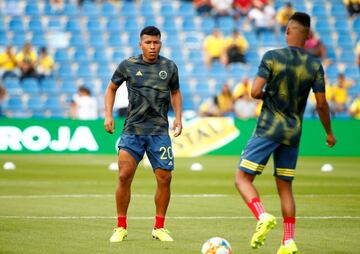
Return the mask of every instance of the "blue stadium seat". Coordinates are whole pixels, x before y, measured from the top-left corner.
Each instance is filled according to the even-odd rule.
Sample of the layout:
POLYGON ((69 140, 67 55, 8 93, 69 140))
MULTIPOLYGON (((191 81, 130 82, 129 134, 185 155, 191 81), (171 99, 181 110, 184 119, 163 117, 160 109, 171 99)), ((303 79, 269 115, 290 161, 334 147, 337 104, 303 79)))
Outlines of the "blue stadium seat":
POLYGON ((74 4, 69 3, 65 3, 65 5, 63 9, 63 14, 69 17, 74 17, 79 15, 78 7, 74 4))
MULTIPOLYGON (((360 79, 359 74, 360 76, 358 68, 355 65, 351 64, 349 65, 347 65, 344 72, 345 76, 351 78, 356 81, 359 81, 360 79)), ((360 87, 357 87, 359 93, 360 90, 360 87)))
POLYGON ((162 4, 160 8, 160 11, 161 15, 165 18, 170 18, 174 16, 175 14, 173 7, 171 3, 172 2, 166 2, 162 3, 162 4))
POLYGON ((102 31, 101 23, 100 23, 99 19, 95 18, 92 18, 88 20, 86 26, 87 26, 87 30, 90 32, 98 32, 98 33, 102 31))
POLYGON ((235 23, 233 18, 228 16, 226 16, 218 19, 218 25, 221 31, 227 34, 231 32, 236 26, 236 23, 235 23))
POLYGON ((5 103, 4 108, 6 110, 22 110, 24 109, 23 102, 21 96, 13 96, 9 98, 9 100, 5 103))
POLYGON ((25 93, 34 94, 39 94, 40 92, 39 84, 37 79, 33 78, 26 78, 22 80, 21 85, 25 93))
POLYGON ((89 41, 88 41, 90 46, 96 48, 104 48, 106 45, 105 40, 103 38, 102 33, 98 34, 91 34, 90 39, 89 37, 89 41))
POLYGON ((76 82, 72 79, 67 79, 63 81, 62 82, 60 87, 60 91, 66 94, 71 97, 72 95, 76 93, 78 89, 76 85, 76 82))
POLYGON ((78 62, 81 63, 89 63, 90 61, 89 57, 85 48, 77 48, 74 54, 73 59, 78 62))
POLYGON ((186 32, 187 31, 195 31, 197 30, 196 27, 195 23, 193 19, 184 19, 182 23, 182 30, 186 32))
POLYGON ((78 70, 77 68, 76 76, 79 78, 89 78, 93 77, 93 73, 90 69, 88 65, 79 65, 78 70))
POLYGON ((40 96, 34 96, 30 97, 27 103, 27 107, 32 111, 39 111, 43 109, 44 109, 44 105, 43 101, 42 101, 40 96))
POLYGON ((112 72, 109 67, 108 65, 101 65, 97 67, 97 73, 96 71, 98 78, 102 79, 109 78, 112 76, 112 72))
POLYGON ((101 16, 106 17, 116 18, 118 15, 118 11, 115 5, 109 2, 106 2, 102 4, 101 11, 101 16))
POLYGON ((6 32, 4 32, 0 31, 0 46, 3 46, 4 47, 8 45, 9 43, 9 41, 7 37, 6 32))
POLYGON ((125 29, 127 28, 122 27, 120 20, 115 17, 116 18, 109 18, 106 24, 106 29, 110 34, 110 36, 115 33, 120 33, 127 30, 125 29))
POLYGON ((25 7, 25 14, 29 16, 40 16, 41 14, 40 9, 39 11, 38 4, 36 3, 27 3, 25 7))
POLYGON ((61 79, 68 78, 72 78, 73 76, 73 72, 71 66, 68 64, 63 64, 62 66, 61 64, 57 72, 57 76, 61 79))
POLYGON ((120 33, 114 32, 115 33, 110 33, 110 35, 109 35, 107 43, 109 47, 112 47, 117 48, 121 46, 123 46, 122 43, 120 35, 120 33))
POLYGON ((136 9, 134 4, 126 1, 122 1, 122 4, 120 10, 120 14, 121 16, 125 16, 135 18, 138 14, 137 10, 136 9))
POLYGON ((345 9, 345 7, 342 3, 336 4, 333 2, 331 5, 330 12, 331 16, 335 17, 337 19, 346 19, 347 17, 347 13, 345 9))
POLYGON ((80 47, 85 47, 86 45, 85 41, 81 33, 72 33, 72 35, 71 35, 69 43, 70 43, 70 46, 79 48, 80 47))
POLYGON ((34 33, 31 41, 32 45, 36 47, 43 47, 47 45, 47 42, 43 33, 37 33, 39 32, 35 33, 34 33))
POLYGON ((44 107, 49 110, 51 110, 58 109, 62 107, 61 104, 60 100, 59 100, 58 96, 49 96, 44 103, 44 107))
POLYGON ((180 5, 178 11, 178 15, 183 16, 185 18, 193 18, 196 14, 193 5, 189 2, 180 1, 180 5))
POLYGON ((352 49, 348 50, 345 50, 343 49, 340 55, 339 60, 341 62, 348 62, 355 63, 355 54, 353 50, 352 49))
POLYGON ((137 33, 140 29, 140 27, 138 23, 136 18, 132 17, 127 17, 125 21, 124 27, 126 27, 126 29, 128 32, 133 31, 137 33))
POLYGON ((70 58, 68 54, 67 49, 65 49, 59 48, 61 49, 57 49, 55 53, 54 58, 55 62, 69 62, 70 60, 70 58))
POLYGON ((360 32, 359 33, 360 29, 360 15, 359 17, 355 17, 355 19, 353 21, 353 29, 354 31, 358 31, 358 35, 360 32))
POLYGON ((92 18, 96 17, 100 15, 99 9, 95 3, 91 2, 85 2, 82 8, 81 13, 82 15, 87 16, 92 18))
POLYGON ((335 22, 334 27, 337 32, 342 34, 343 32, 347 32, 348 34, 349 30, 349 24, 347 20, 345 19, 336 19, 335 22))
POLYGON ((23 46, 26 41, 25 35, 24 33, 16 32, 18 33, 14 33, 12 39, 11 38, 11 43, 12 45, 17 47, 20 48, 23 46))
POLYGON ((4 85, 6 89, 8 94, 11 96, 18 95, 22 94, 22 87, 20 85, 19 79, 17 78, 6 78, 3 82, 4 85))
POLYGON ((10 30, 17 33, 24 33, 25 31, 23 22, 22 18, 18 17, 12 17, 14 18, 10 19, 8 26, 9 30, 10 30))
POLYGON ((28 29, 33 32, 43 32, 43 26, 41 21, 42 20, 37 17, 35 18, 31 18, 28 24, 28 29))
POLYGON ((70 19, 69 19, 66 24, 66 30, 69 32, 75 33, 79 33, 81 30, 80 24, 78 19, 74 18, 70 19))
POLYGON ((326 69, 325 72, 327 77, 330 79, 336 79, 337 75, 338 75, 339 71, 336 64, 331 64, 333 65, 329 65, 326 69))
POLYGON ((165 32, 169 34, 176 34, 177 32, 177 27, 174 19, 173 19, 167 18, 169 19, 164 19, 163 25, 162 26, 162 30, 165 32))
POLYGON ((60 18, 56 17, 52 16, 54 17, 50 17, 47 25, 47 29, 51 31, 56 31, 63 30, 64 27, 62 23, 60 18))
POLYGON ((126 57, 126 55, 124 51, 119 50, 115 50, 112 55, 112 59, 115 63, 119 63, 125 59, 126 57))
POLYGON ((147 17, 145 16, 153 16, 154 14, 154 10, 151 3, 153 1, 143 1, 140 6, 139 9, 139 15, 147 17))
POLYGON ((327 14, 326 8, 323 8, 326 6, 322 5, 314 5, 312 11, 312 15, 319 17, 317 18, 322 18, 326 16, 327 14))
POLYGON ((56 81, 54 78, 45 78, 45 79, 41 81, 41 90, 43 93, 52 94, 58 94, 59 92, 59 90, 57 86, 56 81))

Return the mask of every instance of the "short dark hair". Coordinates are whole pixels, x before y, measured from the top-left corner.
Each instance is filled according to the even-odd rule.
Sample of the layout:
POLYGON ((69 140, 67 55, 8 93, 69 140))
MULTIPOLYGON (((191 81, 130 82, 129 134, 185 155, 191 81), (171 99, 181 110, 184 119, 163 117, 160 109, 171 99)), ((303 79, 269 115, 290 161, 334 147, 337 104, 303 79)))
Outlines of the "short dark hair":
POLYGON ((153 26, 148 26, 144 28, 143 28, 140 34, 140 38, 144 35, 159 36, 161 39, 161 33, 159 29, 157 27, 153 26))
POLYGON ((292 20, 296 21, 306 28, 310 28, 311 24, 311 19, 309 15, 303 12, 296 12, 290 17, 289 21, 292 20))

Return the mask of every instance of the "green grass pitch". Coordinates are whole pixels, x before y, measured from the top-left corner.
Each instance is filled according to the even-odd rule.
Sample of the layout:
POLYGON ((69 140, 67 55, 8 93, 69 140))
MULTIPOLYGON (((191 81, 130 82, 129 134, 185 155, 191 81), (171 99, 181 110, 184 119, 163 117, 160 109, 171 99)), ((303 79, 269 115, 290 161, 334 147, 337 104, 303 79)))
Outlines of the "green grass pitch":
MULTIPOLYGON (((282 222, 277 194, 272 174, 272 162, 269 163, 263 175, 257 178, 255 182, 259 189, 265 208, 278 217, 278 225, 270 234, 264 246, 258 250, 251 250, 249 244, 256 222, 236 191, 233 182, 238 157, 223 157, 211 156, 188 159, 176 159, 176 169, 173 176, 171 201, 166 225, 171 231, 176 242, 164 243, 152 240, 151 231, 154 221, 154 211, 153 196, 155 185, 155 180, 151 170, 139 167, 132 186, 133 195, 128 214, 128 225, 129 235, 125 242, 118 244, 110 244, 109 239, 116 221, 115 212, 114 191, 118 173, 106 169, 110 162, 116 161, 116 156, 86 155, 0 155, 1 166, 6 161, 16 162, 17 169, 13 171, 0 170, 0 253, 37 253, 79 253, 176 254, 195 254, 200 253, 202 243, 212 236, 222 236, 232 244, 234 254, 258 253, 256 254, 276 253, 282 236, 282 222), (196 172, 189 169, 192 162, 202 162, 205 170, 196 172)), ((360 158, 320 157, 301 157, 299 161, 294 187, 297 203, 297 220, 295 236, 300 253, 309 254, 322 254, 358 253, 360 248, 360 158), (319 170, 323 163, 333 163, 334 172, 324 173, 319 170)))

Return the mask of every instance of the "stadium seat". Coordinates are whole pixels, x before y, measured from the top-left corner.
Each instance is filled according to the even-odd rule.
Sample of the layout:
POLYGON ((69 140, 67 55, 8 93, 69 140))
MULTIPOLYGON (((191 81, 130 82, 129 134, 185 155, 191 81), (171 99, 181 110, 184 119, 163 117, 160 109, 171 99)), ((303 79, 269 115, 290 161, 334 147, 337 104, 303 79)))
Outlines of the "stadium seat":
POLYGON ((100 15, 99 9, 98 8, 96 4, 92 2, 85 2, 82 7, 81 14, 84 16, 88 16, 90 18, 94 18, 100 15))
POLYGON ((87 30, 90 32, 95 32, 100 33, 102 31, 102 27, 100 22, 99 19, 92 17, 94 18, 89 18, 89 20, 87 22, 86 27, 87 25, 87 30))
POLYGON ((73 72, 71 66, 69 64, 65 63, 66 64, 61 65, 58 70, 57 73, 57 75, 60 79, 69 78, 73 77, 73 72))
POLYGON ((89 57, 85 48, 77 48, 74 54, 73 59, 78 62, 83 64, 85 63, 89 63, 90 61, 89 57))
POLYGON ((81 30, 80 24, 78 19, 76 18, 71 18, 73 19, 69 19, 66 24, 66 30, 69 32, 75 33, 79 33, 81 30))
POLYGON ((37 32, 33 34, 31 41, 32 45, 39 48, 41 47, 45 47, 47 43, 47 42, 43 33, 41 33, 37 32))
POLYGON ((101 16, 106 17, 116 18, 118 15, 118 11, 115 4, 109 3, 111 2, 106 2, 102 4, 101 9, 101 16))
POLYGON ((148 16, 154 16, 154 10, 152 6, 152 1, 145 1, 141 2, 139 9, 139 15, 147 17, 148 16))
POLYGON ((38 4, 36 3, 27 3, 25 7, 25 15, 32 16, 40 16, 41 14, 40 9, 39 11, 38 4))
POLYGON ((43 101, 42 101, 40 96, 33 96, 31 97, 30 97, 27 103, 27 107, 32 111, 38 111, 42 110, 44 105, 43 101))
POLYGON ((7 110, 22 110, 24 109, 23 102, 21 96, 11 96, 8 101, 4 104, 4 109, 7 110))
POLYGON ((93 77, 93 73, 90 69, 88 65, 80 65, 77 70, 76 75, 76 77, 81 78, 89 78, 93 77))
POLYGON ((6 89, 9 96, 21 95, 23 91, 22 92, 22 87, 20 85, 19 79, 17 78, 6 78, 3 82, 4 85, 6 89))
POLYGON ((160 8, 160 13, 163 17, 167 19, 168 18, 172 18, 175 14, 174 9, 171 3, 172 2, 166 2, 162 3, 162 4, 160 8))
POLYGON ((114 63, 115 62, 117 64, 124 60, 126 57, 126 55, 124 51, 116 50, 115 50, 112 55, 112 59, 114 63))
POLYGON ((10 19, 8 26, 9 30, 10 30, 17 33, 24 33, 25 31, 22 18, 18 17, 14 17, 10 19))
POLYGON ((58 97, 59 96, 50 96, 45 100, 44 105, 44 107, 49 110, 52 110, 61 108, 61 103, 58 97))
POLYGON ((83 49, 86 45, 85 41, 81 33, 73 33, 70 38, 70 41, 69 42, 72 47, 78 47, 76 48, 83 47, 83 49))
POLYGON ((46 78, 41 81, 41 89, 42 93, 51 94, 59 94, 59 90, 57 86, 56 81, 54 78, 49 78, 51 77, 47 78, 46 78))
POLYGON ((54 58, 55 62, 69 62, 70 60, 70 58, 68 54, 67 49, 65 49, 59 48, 61 49, 57 49, 54 55, 54 58))
POLYGON ((106 31, 110 33, 110 36, 114 34, 114 33, 118 33, 118 36, 122 31, 126 31, 125 30, 124 26, 123 28, 120 21, 118 18, 114 17, 115 18, 109 18, 106 23, 106 31))
POLYGON ((36 17, 37 18, 31 18, 28 24, 28 29, 33 32, 39 32, 43 33, 44 32, 43 30, 43 26, 40 18, 36 17))
POLYGON ((60 91, 66 94, 71 97, 76 93, 78 89, 76 83, 73 79, 67 79, 63 80, 60 87, 60 91))
POLYGON ((197 15, 196 14, 193 5, 189 2, 180 1, 180 5, 178 11, 178 15, 179 15, 185 18, 192 18, 197 15))
POLYGON ((54 17, 50 17, 47 25, 47 29, 50 31, 56 31, 63 30, 64 27, 62 23, 60 18, 54 17))
POLYGON ((102 33, 98 34, 91 34, 91 35, 89 39, 89 44, 91 47, 98 48, 104 48, 106 45, 104 40, 103 37, 102 33))
POLYGON ((63 14, 69 17, 74 17, 79 15, 78 8, 75 4, 69 3, 65 3, 65 5, 63 9, 63 14))
POLYGON ((12 39, 11 38, 11 43, 14 47, 15 46, 19 48, 23 48, 22 47, 26 41, 25 34, 20 32, 16 32, 18 33, 14 33, 12 39))
POLYGON ((39 94, 40 92, 39 83, 37 79, 33 78, 26 78, 22 80, 21 85, 25 93, 34 94, 39 94))
POLYGON ((137 17, 137 11, 134 4, 131 3, 126 1, 123 1, 120 10, 120 15, 123 16, 134 18, 136 15, 137 17))

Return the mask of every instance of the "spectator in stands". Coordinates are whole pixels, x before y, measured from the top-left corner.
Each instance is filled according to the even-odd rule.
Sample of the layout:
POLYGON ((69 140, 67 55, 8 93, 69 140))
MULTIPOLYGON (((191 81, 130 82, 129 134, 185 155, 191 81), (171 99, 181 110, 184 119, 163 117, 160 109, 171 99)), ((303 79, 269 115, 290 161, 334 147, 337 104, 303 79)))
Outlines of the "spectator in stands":
POLYGON ((323 62, 324 66, 326 66, 332 62, 328 59, 327 58, 327 53, 326 46, 321 42, 320 38, 315 35, 314 31, 310 31, 309 36, 305 44, 304 48, 306 52, 316 57, 320 58, 323 62))
POLYGON ((212 96, 214 97, 209 98, 202 103, 199 108, 199 115, 202 116, 214 116, 214 117, 223 115, 220 109, 217 96, 212 96))
POLYGON ((283 33, 286 29, 287 24, 289 19, 295 12, 295 11, 291 3, 289 2, 285 2, 283 7, 279 9, 278 13, 277 11, 276 20, 280 28, 283 33))
POLYGON ((358 95, 351 104, 348 112, 349 112, 350 115, 354 118, 358 120, 360 120, 360 92, 358 95))
POLYGON ((248 16, 251 21, 253 21, 254 27, 255 25, 256 33, 257 37, 259 37, 261 33, 269 31, 274 32, 275 28, 275 14, 276 14, 274 9, 271 5, 262 3, 262 2, 258 0, 253 0, 254 8, 250 10, 248 16))
POLYGON ((252 0, 234 0, 233 4, 234 12, 234 18, 237 19, 238 19, 243 16, 246 18, 252 6, 252 0))
POLYGON ((42 47, 40 51, 39 62, 38 67, 37 65, 37 70, 39 77, 39 79, 42 79, 46 77, 51 76, 54 64, 54 60, 52 56, 51 56, 47 53, 47 49, 46 47, 42 47))
POLYGON ((359 72, 360 70, 360 40, 357 44, 356 49, 356 62, 359 68, 359 72))
POLYGON ((345 5, 347 9, 350 16, 352 17, 353 15, 360 14, 360 1, 358 0, 343 0, 343 2, 345 5))
POLYGON ((199 15, 206 15, 206 16, 211 14, 212 9, 211 0, 193 0, 193 3, 194 7, 199 15))
POLYGON ((231 63, 241 62, 242 63, 246 63, 245 54, 245 53, 248 48, 248 43, 244 36, 237 30, 232 31, 232 35, 225 40, 225 49, 221 57, 221 62, 226 66, 231 63))
POLYGON ((226 82, 224 85, 223 83, 222 89, 219 95, 217 96, 219 107, 221 111, 222 115, 229 113, 233 111, 233 100, 231 91, 229 86, 226 82))
POLYGON ((17 62, 15 54, 13 53, 12 46, 10 45, 8 45, 3 53, 0 54, 0 69, 2 73, 2 78, 3 80, 8 77, 16 77, 18 76, 17 71, 17 62))
POLYGON ((224 16, 232 16, 233 14, 233 0, 211 0, 212 9, 213 15, 217 18, 224 16))
POLYGON ((251 93, 251 84, 247 76, 243 77, 242 81, 238 83, 235 87, 233 91, 233 99, 236 100, 240 98, 246 93, 250 95, 251 93))
POLYGON ((36 78, 37 76, 36 68, 37 64, 38 58, 36 51, 32 49, 32 45, 28 42, 26 42, 23 47, 22 51, 17 54, 16 59, 21 72, 20 80, 21 80, 28 77, 32 77, 36 78))
POLYGON ((331 91, 332 89, 331 95, 332 93, 332 101, 334 105, 334 111, 335 115, 336 113, 345 112, 347 108, 347 103, 349 100, 348 94, 347 92, 347 88, 351 86, 351 81, 346 80, 344 74, 339 74, 337 80, 336 84, 333 85, 331 91))
POLYGON ((4 87, 0 84, 0 117, 4 116, 3 115, 2 110, 2 103, 5 96, 6 95, 6 91, 4 87))
POLYGON ((92 97, 89 89, 83 86, 81 88, 80 86, 78 93, 73 96, 73 100, 71 104, 71 116, 76 119, 85 120, 94 120, 98 118, 98 108, 96 98, 92 97))
POLYGON ((216 60, 220 60, 220 58, 224 50, 225 45, 225 41, 222 35, 220 30, 218 28, 214 28, 212 34, 206 37, 204 43, 204 61, 205 65, 209 68, 211 66, 212 62, 216 60))
POLYGON ((235 101, 234 108, 235 113, 238 118, 243 119, 253 118, 256 116, 257 102, 251 98, 248 92, 244 92, 242 96, 235 101))

